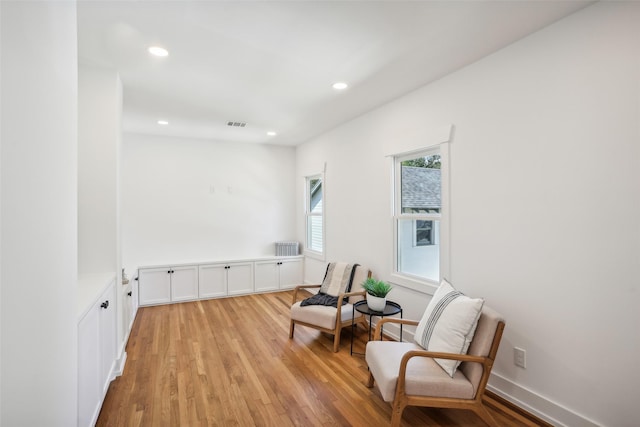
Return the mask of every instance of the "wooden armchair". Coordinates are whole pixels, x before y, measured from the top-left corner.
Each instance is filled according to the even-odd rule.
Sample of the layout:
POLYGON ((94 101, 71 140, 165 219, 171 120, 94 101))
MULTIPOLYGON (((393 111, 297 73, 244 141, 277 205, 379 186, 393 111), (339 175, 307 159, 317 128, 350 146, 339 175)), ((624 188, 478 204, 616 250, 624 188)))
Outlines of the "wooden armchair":
MULTIPOLYGON (((293 338, 295 325, 297 324, 317 329, 330 334, 334 334, 334 340, 333 351, 337 352, 339 348, 341 332, 342 328, 352 325, 353 305, 356 302, 365 298, 365 292, 361 286, 365 279, 371 276, 371 272, 367 269, 358 265, 352 280, 350 292, 339 294, 337 307, 317 305, 301 306, 299 301, 297 301, 299 289, 307 289, 320 288, 322 285, 303 285, 297 286, 294 290, 291 311, 290 330, 289 339, 293 338), (342 305, 343 299, 349 297, 349 303, 342 305)), ((367 325, 365 317, 360 313, 356 311, 354 320, 355 324, 361 323, 366 327, 367 325)))
POLYGON ((414 342, 375 341, 380 339, 382 325, 389 322, 410 325, 418 325, 418 321, 392 318, 385 318, 377 322, 374 341, 368 342, 366 350, 366 359, 370 372, 367 387, 373 387, 375 381, 385 401, 392 402, 391 426, 400 426, 403 411, 406 406, 418 406, 466 409, 472 410, 489 425, 497 426, 495 420, 483 404, 482 400, 498 349, 505 323, 501 316, 493 310, 485 306, 479 319, 473 340, 466 355, 425 351, 414 342), (460 360, 462 362, 452 378, 434 361, 434 358, 460 360))

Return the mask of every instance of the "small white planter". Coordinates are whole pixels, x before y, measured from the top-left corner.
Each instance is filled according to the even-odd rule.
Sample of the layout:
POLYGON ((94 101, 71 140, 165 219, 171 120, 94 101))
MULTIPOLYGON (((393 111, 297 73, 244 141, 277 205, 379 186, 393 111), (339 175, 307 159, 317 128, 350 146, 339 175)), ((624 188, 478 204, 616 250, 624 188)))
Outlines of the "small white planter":
POLYGON ((382 297, 377 297, 370 294, 366 294, 367 304, 371 310, 382 312, 386 306, 386 297, 380 298, 382 297))

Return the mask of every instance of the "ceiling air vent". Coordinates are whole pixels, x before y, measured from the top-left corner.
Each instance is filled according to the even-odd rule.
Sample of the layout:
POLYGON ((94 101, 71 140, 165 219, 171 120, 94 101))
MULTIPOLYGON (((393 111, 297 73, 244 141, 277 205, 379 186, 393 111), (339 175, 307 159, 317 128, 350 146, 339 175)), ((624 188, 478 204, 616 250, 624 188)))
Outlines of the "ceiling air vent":
POLYGON ((240 122, 228 121, 227 124, 228 126, 237 127, 245 127, 246 125, 246 123, 244 122, 240 122))

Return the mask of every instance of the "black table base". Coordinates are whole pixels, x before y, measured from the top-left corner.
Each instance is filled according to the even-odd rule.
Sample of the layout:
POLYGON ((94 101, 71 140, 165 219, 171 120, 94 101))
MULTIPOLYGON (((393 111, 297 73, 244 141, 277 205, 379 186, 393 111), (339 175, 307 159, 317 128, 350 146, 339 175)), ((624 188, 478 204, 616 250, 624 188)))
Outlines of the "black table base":
MULTIPOLYGON (((403 309, 398 303, 391 301, 387 301, 383 311, 376 311, 369 308, 366 299, 353 304, 352 308, 351 343, 350 354, 364 355, 364 353, 353 353, 354 328, 356 327, 355 320, 355 312, 358 311, 358 312, 369 316, 369 322, 368 341, 371 341, 372 317, 376 316, 381 318, 398 314, 399 312, 401 318, 403 318, 403 309)), ((400 341, 402 341, 403 324, 400 324, 400 341)), ((383 333, 383 325, 381 328, 381 336, 383 333)))

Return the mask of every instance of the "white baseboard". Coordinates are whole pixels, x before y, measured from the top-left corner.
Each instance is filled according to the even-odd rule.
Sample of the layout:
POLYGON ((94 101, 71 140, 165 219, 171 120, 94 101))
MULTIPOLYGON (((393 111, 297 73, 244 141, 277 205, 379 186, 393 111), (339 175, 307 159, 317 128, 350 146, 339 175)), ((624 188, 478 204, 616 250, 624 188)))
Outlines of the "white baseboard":
POLYGON ((116 362, 115 361, 114 375, 112 379, 115 379, 115 377, 121 376, 124 370, 127 358, 126 347, 137 312, 137 309, 133 315, 130 324, 128 325, 126 335, 123 340, 118 350, 116 362))
MULTIPOLYGON (((599 424, 569 409, 509 380, 494 372, 492 372, 487 389, 535 416, 555 426, 560 427, 580 426, 583 427, 600 427, 599 424)), ((385 325, 384 333, 397 341, 400 337, 400 329, 398 325, 390 324, 385 325)), ((413 340, 414 333, 403 327, 403 341, 407 342, 413 340)))
POLYGON ((126 362, 127 358, 127 354, 124 350, 120 355, 120 356, 116 361, 115 365, 112 379, 114 379, 117 377, 122 375, 126 362))
POLYGON ((514 383, 498 374, 492 372, 487 389, 513 403, 530 413, 543 420, 555 426, 562 427, 576 426, 587 427, 600 427, 600 425, 582 415, 544 397, 533 391, 514 383))

